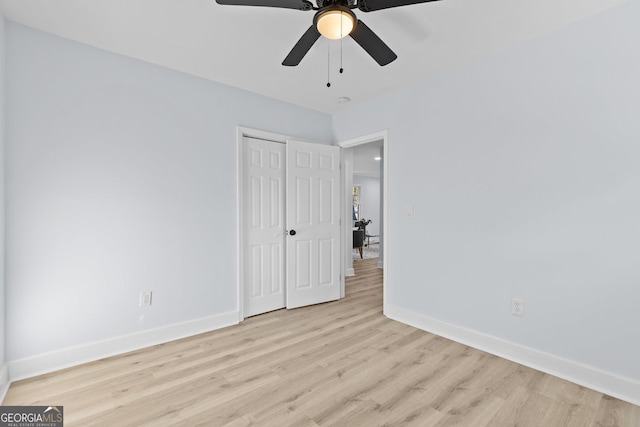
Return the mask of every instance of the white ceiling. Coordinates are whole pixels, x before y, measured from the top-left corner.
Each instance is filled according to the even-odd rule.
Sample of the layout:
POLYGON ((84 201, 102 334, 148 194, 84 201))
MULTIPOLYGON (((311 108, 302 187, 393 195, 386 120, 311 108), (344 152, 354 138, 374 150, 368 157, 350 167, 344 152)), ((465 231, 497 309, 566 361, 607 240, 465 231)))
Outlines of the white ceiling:
POLYGON ((366 13, 355 10, 356 14, 398 54, 398 60, 381 68, 349 37, 342 42, 344 74, 339 75, 340 42, 320 38, 298 67, 283 67, 281 62, 312 21, 314 13, 286 9, 219 5, 212 0, 0 0, 5 19, 86 44, 324 112, 332 113, 394 89, 443 72, 627 1, 619 0, 446 0, 366 13), (331 87, 327 88, 327 55, 331 48, 331 87), (335 99, 342 96, 351 97, 351 104, 338 104, 335 99))

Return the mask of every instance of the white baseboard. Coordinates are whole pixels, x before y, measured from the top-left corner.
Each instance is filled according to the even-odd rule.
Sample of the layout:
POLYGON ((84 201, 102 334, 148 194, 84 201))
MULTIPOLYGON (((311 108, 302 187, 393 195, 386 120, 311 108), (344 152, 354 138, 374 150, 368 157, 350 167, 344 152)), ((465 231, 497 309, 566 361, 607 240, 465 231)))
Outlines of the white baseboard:
POLYGON ((384 263, 383 260, 379 260, 377 264, 377 267, 381 269, 385 268, 384 267, 384 263))
POLYGON ((354 268, 347 268, 345 274, 346 278, 347 277, 355 276, 355 272, 354 268))
POLYGON ((430 318, 398 307, 391 306, 387 304, 384 309, 385 316, 395 320, 435 334, 495 355, 569 381, 631 403, 640 406, 640 381, 627 378, 551 354, 462 327, 430 318))
POLYGON ((211 331, 239 323, 239 315, 236 311, 221 314, 153 329, 64 349, 33 356, 8 362, 8 377, 11 382, 43 374, 124 353, 211 331))
POLYGON ((3 402, 7 392, 10 385, 9 376, 9 372, 8 365, 5 363, 0 370, 0 404, 3 402))

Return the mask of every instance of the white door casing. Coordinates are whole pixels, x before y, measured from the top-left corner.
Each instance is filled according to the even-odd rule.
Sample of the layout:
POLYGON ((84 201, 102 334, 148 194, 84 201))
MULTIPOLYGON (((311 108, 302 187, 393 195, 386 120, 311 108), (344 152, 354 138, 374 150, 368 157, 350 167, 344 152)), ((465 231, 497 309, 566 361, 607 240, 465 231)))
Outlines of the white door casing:
POLYGON ((243 262, 243 315, 247 317, 285 307, 285 243, 284 239, 285 175, 286 150, 285 144, 243 137, 243 163, 242 168, 244 188, 242 192, 243 214, 243 248, 242 252, 243 262))
POLYGON ((288 234, 286 245, 287 249, 286 262, 287 277, 286 282, 286 308, 293 308, 340 299, 340 148, 336 146, 313 144, 289 140, 287 144, 287 209, 286 218, 288 234))

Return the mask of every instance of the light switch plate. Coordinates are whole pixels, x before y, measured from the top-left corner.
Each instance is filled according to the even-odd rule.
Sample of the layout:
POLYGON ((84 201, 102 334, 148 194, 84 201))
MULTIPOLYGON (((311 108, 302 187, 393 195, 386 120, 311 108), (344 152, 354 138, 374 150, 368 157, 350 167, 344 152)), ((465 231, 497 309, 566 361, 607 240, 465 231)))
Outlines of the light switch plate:
POLYGON ((406 206, 405 209, 405 217, 408 218, 413 218, 414 216, 414 210, 413 206, 406 206))

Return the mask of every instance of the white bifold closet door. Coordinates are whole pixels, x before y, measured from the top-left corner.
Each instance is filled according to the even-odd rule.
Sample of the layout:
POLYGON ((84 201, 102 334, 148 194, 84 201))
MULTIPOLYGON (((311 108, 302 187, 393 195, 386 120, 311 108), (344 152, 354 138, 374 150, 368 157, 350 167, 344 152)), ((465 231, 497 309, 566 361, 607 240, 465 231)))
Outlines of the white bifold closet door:
POLYGON ((286 144, 245 137, 243 143, 243 261, 243 313, 246 317, 286 307, 292 308, 340 299, 340 175, 339 170, 340 152, 338 147, 288 140, 286 144))

